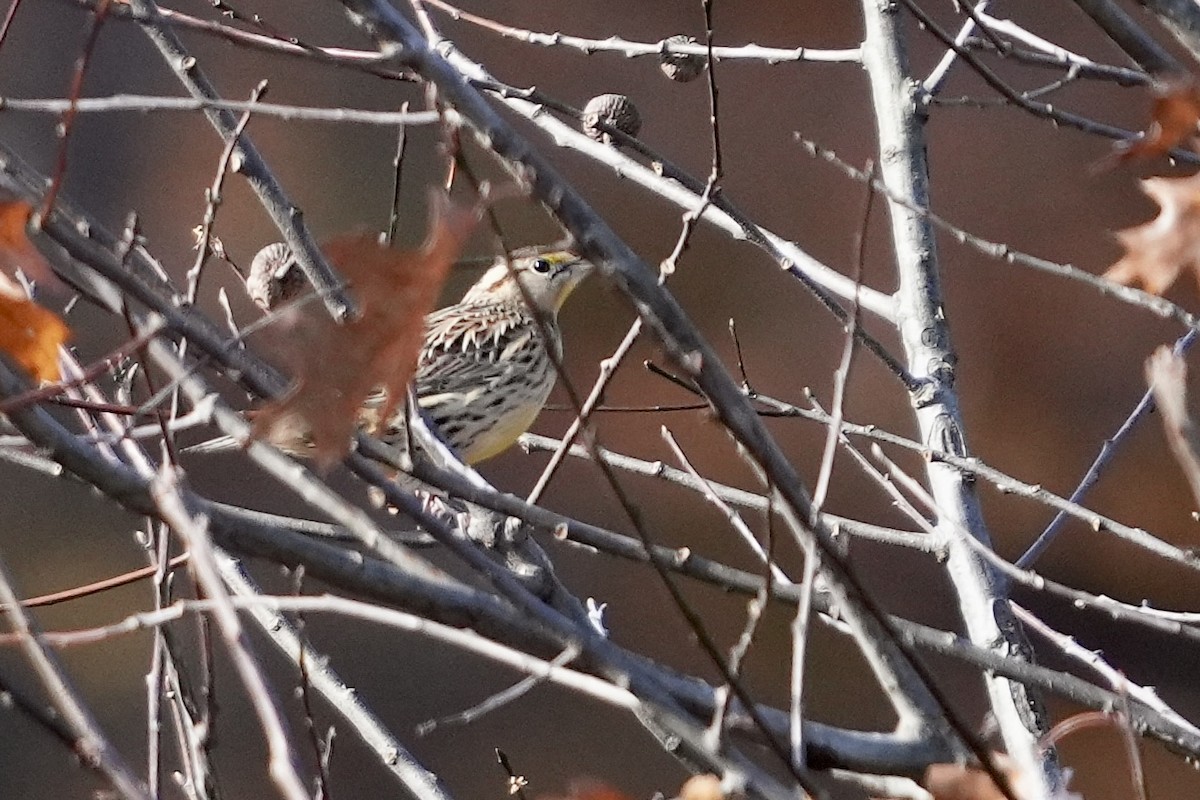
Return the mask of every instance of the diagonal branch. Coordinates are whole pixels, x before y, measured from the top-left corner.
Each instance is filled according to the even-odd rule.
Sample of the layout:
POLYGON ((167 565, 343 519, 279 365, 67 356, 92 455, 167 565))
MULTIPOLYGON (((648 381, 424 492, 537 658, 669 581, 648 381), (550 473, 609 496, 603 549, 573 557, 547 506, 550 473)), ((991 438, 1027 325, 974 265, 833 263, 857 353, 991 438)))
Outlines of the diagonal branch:
MULTIPOLYGON (((353 20, 377 37, 381 49, 437 86, 443 100, 456 109, 518 178, 528 181, 534 194, 555 214, 605 276, 627 295, 674 360, 707 396, 717 415, 780 494, 782 512, 790 530, 802 545, 815 542, 841 610, 857 631, 860 645, 873 655, 873 666, 888 673, 879 677, 900 692, 890 695, 903 706, 902 721, 935 736, 951 737, 944 721, 949 709, 925 673, 912 661, 887 625, 886 617, 866 592, 839 551, 830 531, 821 525, 810 529, 803 522, 811 517, 811 504, 795 470, 717 357, 670 294, 660 287, 655 275, 539 153, 515 133, 467 82, 393 7, 379 0, 343 0, 353 20)), ((974 738, 973 733, 961 725, 953 729, 962 738, 974 738)), ((453 53, 452 45, 442 41, 438 51, 453 53)))
MULTIPOLYGON (((41 682, 61 722, 60 736, 70 738, 72 747, 83 763, 105 777, 115 793, 128 800, 149 800, 147 789, 104 735, 97 722, 68 681, 64 670, 57 658, 44 644, 39 629, 21 604, 6 566, 0 560, 0 602, 6 607, 11 626, 18 637, 19 646, 41 682)), ((0 361, 0 372, 8 373, 8 364, 0 361)))
POLYGON ((313 651, 297 629, 276 608, 265 602, 253 602, 263 599, 260 591, 238 562, 223 551, 217 550, 215 556, 222 578, 236 600, 244 601, 251 616, 287 658, 304 666, 306 678, 326 700, 330 706, 375 753, 388 772, 397 778, 415 800, 451 800, 452 796, 435 773, 428 769, 390 733, 351 687, 346 685, 324 657, 313 651))
POLYGON ((1200 59, 1200 8, 1191 0, 1138 0, 1138 4, 1156 16, 1178 42, 1184 46, 1195 59, 1200 59))
MULTIPOLYGON (((1151 73, 1163 74, 1177 74, 1186 71, 1179 62, 1140 27, 1114 0, 1074 0, 1075 4, 1098 25, 1121 50, 1141 67, 1151 73)), ((1157 2, 1156 6, 1180 6, 1184 3, 1157 2)))
MULTIPOLYGON (((245 177, 276 224, 304 273, 317 291, 331 314, 338 320, 356 313, 354 305, 344 290, 342 283, 319 249, 311 233, 303 223, 301 210, 290 200, 248 136, 243 135, 234 151, 239 166, 237 171, 245 177)), ((154 0, 130 0, 130 7, 140 15, 139 24, 192 97, 198 100, 221 100, 218 93, 170 26, 163 23, 154 0)), ((224 141, 235 139, 238 121, 231 111, 224 108, 209 107, 205 109, 205 115, 224 141)))

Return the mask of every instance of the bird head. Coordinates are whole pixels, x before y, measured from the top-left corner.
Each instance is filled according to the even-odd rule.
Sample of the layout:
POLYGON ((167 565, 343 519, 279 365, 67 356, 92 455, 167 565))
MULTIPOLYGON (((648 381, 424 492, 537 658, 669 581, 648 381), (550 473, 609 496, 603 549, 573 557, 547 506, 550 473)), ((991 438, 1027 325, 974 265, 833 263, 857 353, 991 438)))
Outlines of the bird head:
POLYGON ((594 265, 579 255, 568 250, 524 250, 513 254, 510 264, 501 259, 487 271, 463 298, 463 303, 521 301, 522 293, 515 281, 519 280, 530 300, 542 312, 555 315, 575 287, 594 269, 594 265))

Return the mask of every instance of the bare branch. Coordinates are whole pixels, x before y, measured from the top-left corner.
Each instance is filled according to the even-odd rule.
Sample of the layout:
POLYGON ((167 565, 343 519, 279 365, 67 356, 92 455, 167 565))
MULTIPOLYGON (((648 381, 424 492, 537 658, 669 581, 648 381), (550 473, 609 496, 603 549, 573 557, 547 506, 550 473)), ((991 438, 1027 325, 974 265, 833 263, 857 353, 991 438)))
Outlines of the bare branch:
MULTIPOLYGON (((934 230, 927 218, 898 203, 889 203, 899 286, 897 297, 903 312, 898 327, 909 358, 909 370, 925 384, 910 396, 922 439, 958 456, 966 456, 965 432, 953 379, 956 356, 947 328, 941 293, 934 230)), ((862 0, 865 25, 864 64, 871 84, 882 179, 892 192, 920 206, 928 206, 929 189, 925 142, 915 100, 903 34, 894 9, 876 0, 862 0)), ((948 547, 947 572, 958 597, 961 616, 973 642, 1027 658, 1030 648, 1008 608, 1005 588, 993 570, 951 530, 961 528, 990 548, 990 539, 973 485, 950 466, 930 461, 925 473, 933 496, 946 517, 936 526, 948 547)), ((1038 775, 1050 792, 1063 784, 1053 752, 1041 753, 1037 742, 1048 728, 1041 697, 1025 685, 986 675, 991 708, 1008 751, 1032 781, 1038 775)), ((973 750, 997 786, 1011 799, 1014 790, 986 753, 973 750)))
POLYGON ((1148 72, 1162 74, 1178 74, 1184 72, 1182 65, 1134 22, 1113 0, 1074 0, 1075 4, 1086 14, 1135 62, 1148 72))
MULTIPOLYGON (((250 139, 243 136, 235 151, 239 164, 238 172, 246 178, 275 222, 306 276, 332 315, 337 319, 355 315, 354 305, 346 295, 340 280, 329 265, 302 221, 302 212, 287 196, 250 139)), ((220 100, 219 95, 172 29, 162 23, 155 0, 130 0, 130 7, 142 17, 139 24, 189 93, 198 100, 220 100)), ((237 122, 230 111, 219 108, 207 108, 204 113, 224 141, 234 138, 237 122)))
MULTIPOLYGON (((7 608, 9 621, 17 637, 20 648, 44 687, 72 742, 72 747, 83 763, 103 776, 115 792, 127 800, 150 800, 150 795, 103 733, 82 699, 70 684, 62 667, 55 655, 45 647, 40 630, 21 606, 6 565, 0 560, 0 602, 7 608)), ((8 364, 0 364, 0 372, 8 372, 8 364)))

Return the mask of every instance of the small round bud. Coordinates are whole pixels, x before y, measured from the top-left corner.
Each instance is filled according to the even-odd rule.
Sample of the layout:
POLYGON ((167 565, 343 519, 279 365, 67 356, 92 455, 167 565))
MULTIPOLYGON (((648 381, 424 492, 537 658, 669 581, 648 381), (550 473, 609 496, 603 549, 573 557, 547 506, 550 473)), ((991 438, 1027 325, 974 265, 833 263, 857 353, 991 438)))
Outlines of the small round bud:
MULTIPOLYGON (((663 51, 659 54, 660 68, 665 75, 672 80, 680 82, 689 82, 700 76, 706 70, 707 60, 703 55, 697 54, 673 53, 663 51)), ((696 38, 684 35, 674 35, 665 40, 666 45, 696 44, 696 38)))
POLYGON ((625 95, 609 93, 596 96, 589 100, 584 109, 582 129, 592 139, 607 144, 613 143, 613 137, 599 127, 598 123, 607 124, 631 136, 636 136, 641 128, 641 117, 635 105, 625 95))
POLYGON ((246 290, 251 299, 262 309, 268 311, 300 295, 307 287, 307 280, 297 264, 291 251, 285 243, 274 243, 263 248, 254 256, 246 282, 246 290))

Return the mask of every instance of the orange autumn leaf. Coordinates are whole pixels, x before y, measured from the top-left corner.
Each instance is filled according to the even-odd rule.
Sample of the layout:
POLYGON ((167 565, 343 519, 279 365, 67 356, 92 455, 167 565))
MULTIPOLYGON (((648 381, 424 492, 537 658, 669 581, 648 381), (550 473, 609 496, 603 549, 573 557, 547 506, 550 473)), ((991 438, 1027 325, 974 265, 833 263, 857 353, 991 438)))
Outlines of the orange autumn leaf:
POLYGON ((1139 286, 1154 294, 1161 294, 1175 282, 1183 270, 1190 270, 1200 280, 1200 174, 1187 178, 1149 178, 1141 182, 1143 191, 1159 204, 1160 212, 1152 222, 1118 232, 1118 236, 1127 253, 1105 273, 1104 278, 1129 286, 1139 286))
POLYGON ((45 259, 28 238, 25 229, 33 209, 21 201, 0 201, 0 349, 28 371, 36 381, 55 381, 59 379, 57 349, 70 335, 69 329, 58 316, 29 300, 24 290, 13 276, 19 270, 45 285, 57 286, 58 280, 45 259))
POLYGON ((1200 120, 1200 93, 1192 80, 1185 79, 1166 82, 1155 89, 1155 99, 1151 115, 1151 123, 1138 139, 1119 143, 1114 147, 1117 160, 1123 161, 1138 158, 1164 155, 1188 138, 1197 134, 1197 124, 1200 120))
POLYGON ((300 430, 312 442, 316 464, 325 469, 346 455, 359 417, 359 408, 372 392, 382 386, 387 397, 378 419, 387 419, 400 402, 413 375, 424 336, 424 320, 436 302, 446 275, 478 218, 478 209, 453 207, 444 199, 435 203, 430 231, 424 245, 418 251, 398 251, 382 246, 372 234, 343 237, 328 244, 323 250, 345 280, 360 312, 358 318, 338 325, 317 300, 295 303, 281 310, 279 319, 267 329, 272 352, 296 379, 286 396, 264 408, 254 421, 254 436, 274 441, 289 441, 300 430))
POLYGON ((59 380, 58 347, 68 339, 70 331, 58 316, 27 299, 11 296, 5 292, 0 292, 0 349, 27 370, 36 381, 55 381, 59 380))
POLYGON ((46 260, 30 241, 25 230, 33 209, 27 204, 20 201, 0 201, 0 271, 10 276, 19 269, 35 280, 45 285, 56 286, 59 282, 46 260))

